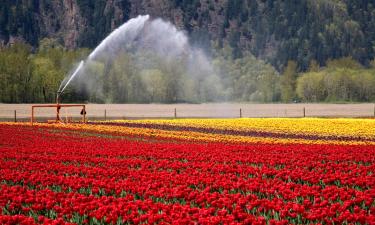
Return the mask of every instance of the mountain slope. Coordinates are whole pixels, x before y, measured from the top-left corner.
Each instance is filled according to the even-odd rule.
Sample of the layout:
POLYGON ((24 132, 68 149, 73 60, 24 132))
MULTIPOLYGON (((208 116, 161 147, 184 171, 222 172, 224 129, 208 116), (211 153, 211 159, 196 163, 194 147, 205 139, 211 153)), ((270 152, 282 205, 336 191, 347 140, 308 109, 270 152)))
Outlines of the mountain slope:
POLYGON ((170 21, 178 27, 187 31, 191 37, 191 41, 202 47, 207 47, 213 43, 220 47, 228 44, 235 49, 233 57, 241 57, 244 52, 249 51, 256 56, 269 62, 279 70, 283 69, 289 59, 297 61, 300 70, 306 70, 313 59, 323 65, 329 59, 351 56, 365 65, 374 58, 375 38, 375 3, 371 1, 327 0, 200 0, 96 0, 4 0, 0 6, 0 39, 3 44, 11 43, 19 39, 23 40, 36 47, 43 37, 55 38, 67 48, 87 47, 93 48, 107 35, 114 29, 129 19, 140 14, 149 14, 154 17, 161 17, 170 21))

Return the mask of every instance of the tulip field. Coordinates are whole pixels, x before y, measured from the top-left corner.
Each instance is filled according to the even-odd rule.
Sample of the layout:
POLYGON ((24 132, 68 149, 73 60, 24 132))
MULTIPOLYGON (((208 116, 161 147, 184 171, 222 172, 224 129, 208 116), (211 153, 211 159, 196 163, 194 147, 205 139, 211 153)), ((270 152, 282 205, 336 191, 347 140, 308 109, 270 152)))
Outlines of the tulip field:
POLYGON ((38 123, 32 126, 28 123, 0 123, 0 224, 217 224, 375 224, 375 119, 328 119, 308 118, 292 119, 270 118, 244 119, 197 119, 96 121, 85 124, 75 123, 70 124, 38 123))

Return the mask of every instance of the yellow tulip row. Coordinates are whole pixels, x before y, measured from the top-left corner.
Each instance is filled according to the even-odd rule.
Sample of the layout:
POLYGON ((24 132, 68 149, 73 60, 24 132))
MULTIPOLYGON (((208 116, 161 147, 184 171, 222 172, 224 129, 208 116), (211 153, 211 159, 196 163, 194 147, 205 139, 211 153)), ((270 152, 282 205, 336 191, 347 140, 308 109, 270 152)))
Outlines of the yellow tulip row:
POLYGON ((163 120, 123 120, 111 121, 120 123, 124 122, 128 123, 165 125, 174 126, 193 127, 224 130, 247 131, 265 132, 285 134, 311 135, 322 136, 345 137, 356 137, 368 139, 372 139, 375 138, 375 120, 369 119, 336 119, 314 118, 244 118, 240 119, 185 119, 163 120))
MULTIPOLYGON (((186 131, 164 130, 148 128, 135 128, 123 126, 115 126, 103 124, 57 124, 37 123, 33 125, 35 126, 43 128, 64 129, 86 132, 88 132, 126 136, 144 138, 176 140, 195 142, 215 142, 239 144, 251 143, 276 144, 325 144, 348 145, 375 145, 375 142, 367 141, 349 141, 327 140, 312 140, 291 138, 269 137, 257 137, 236 135, 207 133, 191 131, 186 131)), ((5 123, 9 125, 20 125, 29 126, 29 123, 5 123)))

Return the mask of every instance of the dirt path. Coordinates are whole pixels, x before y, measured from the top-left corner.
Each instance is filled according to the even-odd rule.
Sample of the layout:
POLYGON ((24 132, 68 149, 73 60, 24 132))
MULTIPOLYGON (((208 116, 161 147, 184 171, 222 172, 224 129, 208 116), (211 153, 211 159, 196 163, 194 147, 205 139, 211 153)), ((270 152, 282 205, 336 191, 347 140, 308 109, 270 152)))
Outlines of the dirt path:
MULTIPOLYGON (((175 115, 175 108, 177 117, 182 118, 186 117, 230 118, 236 118, 240 117, 240 108, 242 117, 303 117, 303 112, 305 107, 305 115, 308 117, 374 117, 374 104, 370 103, 366 104, 253 104, 231 103, 218 103, 216 104, 87 104, 87 115, 89 119, 103 119, 106 111, 106 119, 139 118, 173 118, 175 115)), ((31 104, 0 104, 0 120, 14 120, 14 112, 16 109, 17 119, 29 119, 31 112, 31 104)), ((55 118, 55 108, 40 108, 36 110, 35 115, 40 118, 55 118)), ((61 111, 62 117, 79 117, 80 108, 71 108, 67 109, 63 108, 61 111)))

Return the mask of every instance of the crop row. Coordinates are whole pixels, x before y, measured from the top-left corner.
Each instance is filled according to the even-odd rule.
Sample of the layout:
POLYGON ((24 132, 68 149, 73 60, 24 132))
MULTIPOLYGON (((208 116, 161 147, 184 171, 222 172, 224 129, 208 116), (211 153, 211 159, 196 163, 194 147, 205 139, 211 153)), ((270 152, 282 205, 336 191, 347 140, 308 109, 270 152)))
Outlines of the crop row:
POLYGON ((18 126, 0 125, 1 160, 0 171, 0 206, 2 210, 1 223, 27 223, 32 218, 34 223, 120 224, 156 223, 163 224, 178 223, 182 224, 197 223, 204 224, 237 223, 242 224, 333 223, 370 223, 375 220, 375 177, 373 173, 375 157, 373 147, 364 145, 292 144, 226 144, 218 142, 204 143, 178 142, 173 141, 153 142, 77 136, 64 130, 60 131, 18 126))
POLYGON ((188 128, 211 129, 223 131, 231 130, 229 131, 251 132, 284 134, 293 136, 298 135, 343 138, 341 137, 352 138, 356 138, 371 139, 375 138, 375 120, 367 119, 346 119, 342 118, 336 119, 310 118, 242 118, 240 119, 189 119, 167 120, 128 120, 104 121, 102 122, 129 124, 139 124, 157 126, 190 127, 188 128))

